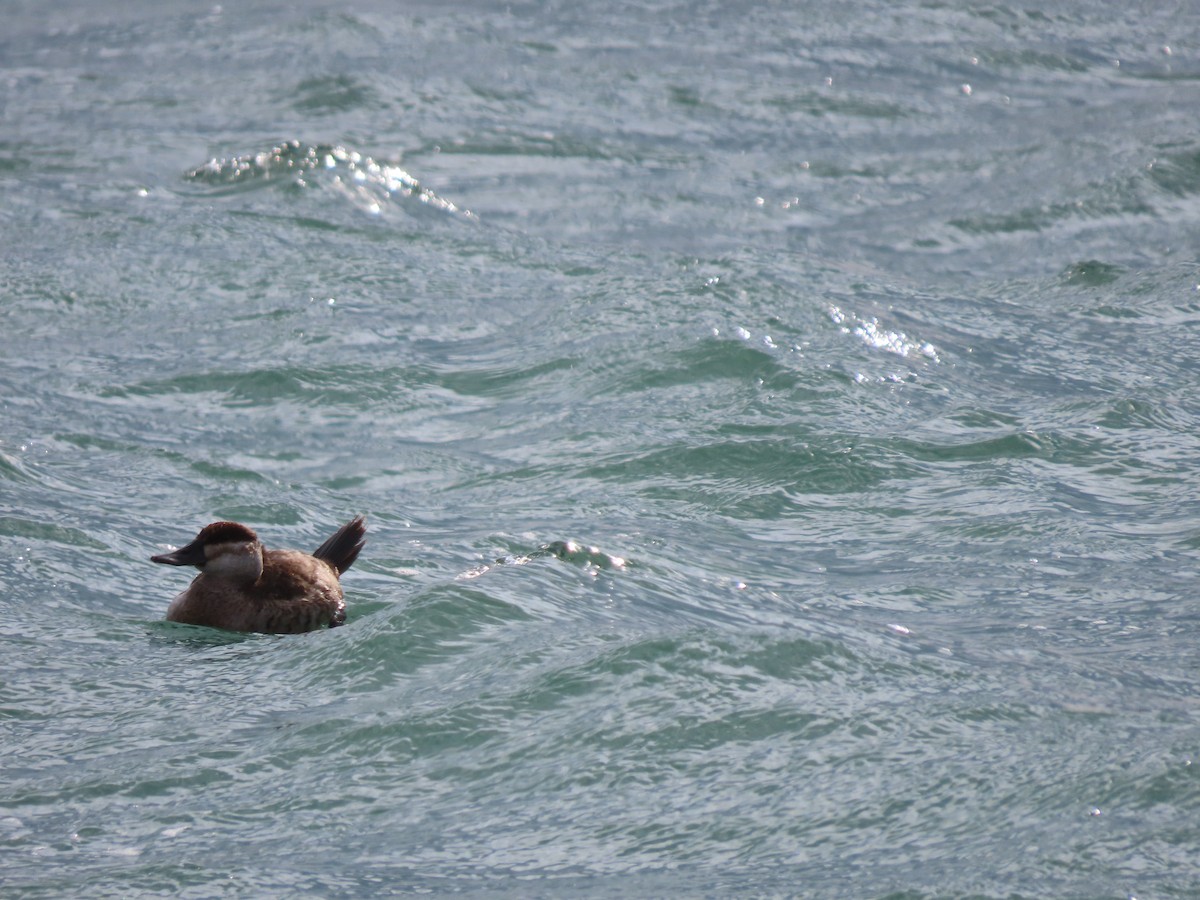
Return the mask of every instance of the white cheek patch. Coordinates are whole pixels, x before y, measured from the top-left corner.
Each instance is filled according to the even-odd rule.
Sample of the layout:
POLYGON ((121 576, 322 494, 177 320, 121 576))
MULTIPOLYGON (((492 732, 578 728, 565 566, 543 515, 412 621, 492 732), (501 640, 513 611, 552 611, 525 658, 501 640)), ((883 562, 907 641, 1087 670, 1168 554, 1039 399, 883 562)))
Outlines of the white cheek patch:
POLYGON ((227 577, 250 576, 256 578, 261 574, 262 564, 261 554, 255 545, 240 542, 234 543, 230 542, 206 546, 205 551, 207 561, 204 569, 205 573, 227 577))

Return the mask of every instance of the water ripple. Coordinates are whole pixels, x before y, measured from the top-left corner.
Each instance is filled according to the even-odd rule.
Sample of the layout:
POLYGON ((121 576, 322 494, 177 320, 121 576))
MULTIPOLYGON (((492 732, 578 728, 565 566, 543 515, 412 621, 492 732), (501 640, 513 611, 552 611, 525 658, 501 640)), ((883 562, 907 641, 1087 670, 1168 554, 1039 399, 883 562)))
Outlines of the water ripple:
POLYGON ((380 163, 354 150, 335 145, 309 145, 293 140, 259 153, 210 160, 206 164, 186 172, 187 181, 204 188, 208 195, 218 196, 266 187, 279 182, 301 188, 320 186, 338 191, 365 212, 378 215, 388 203, 398 203, 411 212, 422 207, 467 220, 475 220, 474 214, 424 187, 412 176, 399 166, 380 163))

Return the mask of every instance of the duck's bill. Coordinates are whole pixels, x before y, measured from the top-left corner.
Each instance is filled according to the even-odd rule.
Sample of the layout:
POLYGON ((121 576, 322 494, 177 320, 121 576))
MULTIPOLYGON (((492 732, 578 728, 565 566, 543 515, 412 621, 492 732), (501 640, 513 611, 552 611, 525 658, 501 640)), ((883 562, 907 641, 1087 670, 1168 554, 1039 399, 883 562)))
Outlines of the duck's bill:
POLYGON ((150 558, 152 562, 176 566, 195 566, 202 565, 205 561, 204 547, 194 542, 170 553, 155 555, 150 558))

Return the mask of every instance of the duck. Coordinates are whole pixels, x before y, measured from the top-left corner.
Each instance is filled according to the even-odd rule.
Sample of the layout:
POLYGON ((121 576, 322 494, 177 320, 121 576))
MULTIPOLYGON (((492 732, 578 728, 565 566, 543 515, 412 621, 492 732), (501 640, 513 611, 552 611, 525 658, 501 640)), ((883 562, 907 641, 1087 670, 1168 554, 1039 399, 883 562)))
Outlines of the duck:
POLYGON ((295 634, 345 624, 345 602, 340 578, 356 560, 365 544, 366 527, 363 515, 348 521, 310 555, 301 551, 266 549, 252 528, 240 523, 224 520, 205 525, 190 543, 173 551, 149 557, 152 562, 175 566, 194 566, 201 572, 169 605, 166 616, 167 621, 240 632, 295 634))

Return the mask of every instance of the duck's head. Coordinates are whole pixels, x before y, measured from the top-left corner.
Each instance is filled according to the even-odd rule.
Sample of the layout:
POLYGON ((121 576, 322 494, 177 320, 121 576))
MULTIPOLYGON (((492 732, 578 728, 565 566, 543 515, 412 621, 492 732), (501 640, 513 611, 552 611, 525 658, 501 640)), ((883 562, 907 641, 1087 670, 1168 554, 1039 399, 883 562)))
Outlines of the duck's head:
POLYGON ((192 542, 170 553, 151 556, 151 562, 177 566, 194 566, 206 574, 235 579, 255 581, 261 576, 263 568, 263 547, 254 531, 241 523, 224 521, 210 524, 204 527, 192 542))

